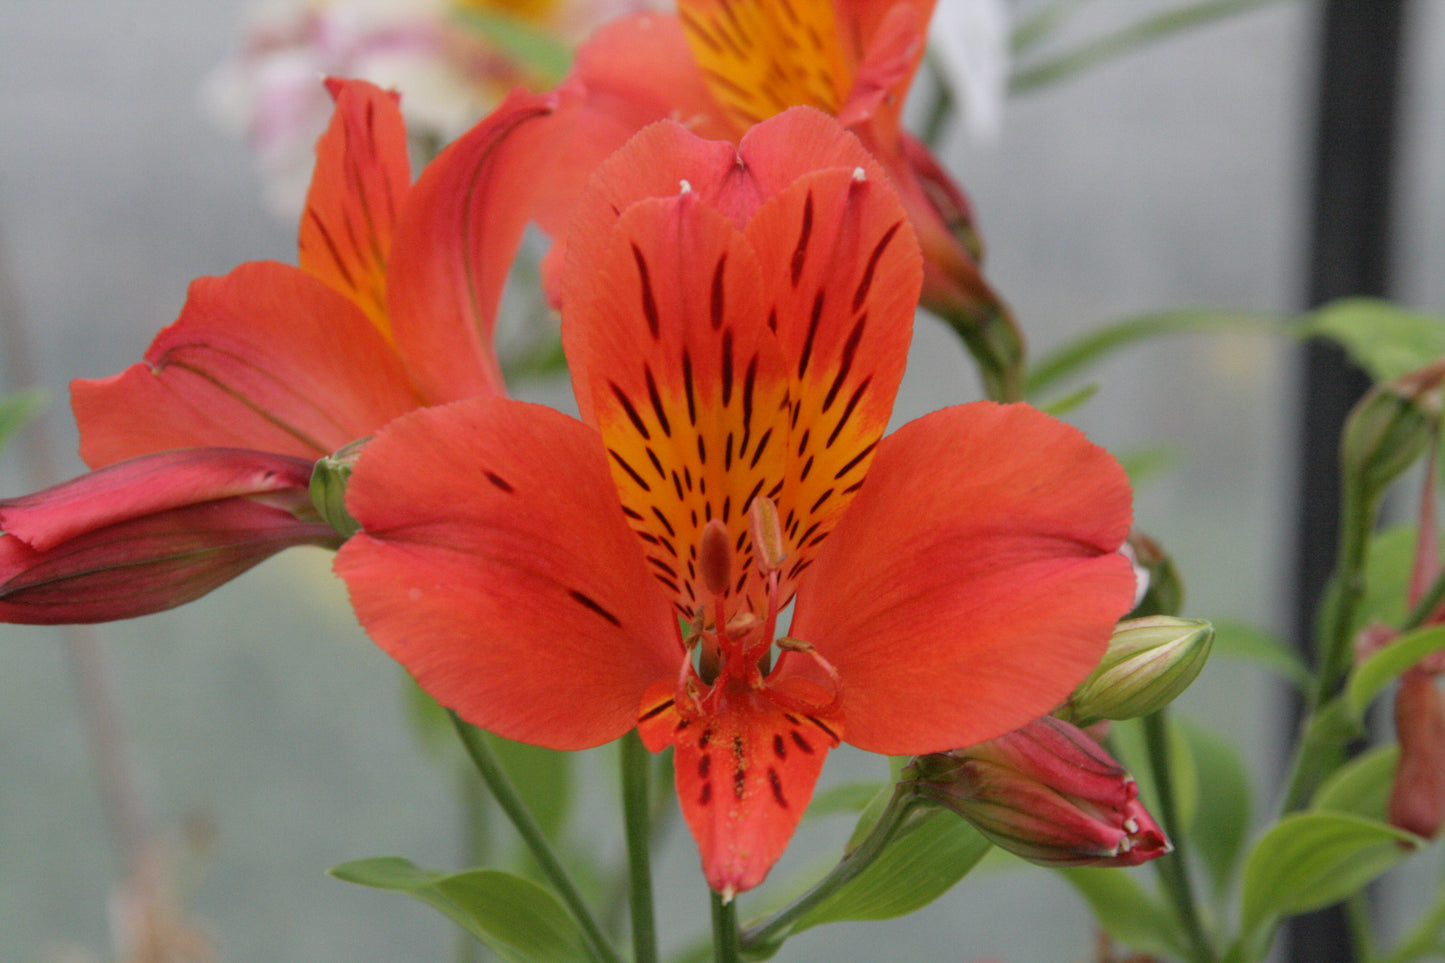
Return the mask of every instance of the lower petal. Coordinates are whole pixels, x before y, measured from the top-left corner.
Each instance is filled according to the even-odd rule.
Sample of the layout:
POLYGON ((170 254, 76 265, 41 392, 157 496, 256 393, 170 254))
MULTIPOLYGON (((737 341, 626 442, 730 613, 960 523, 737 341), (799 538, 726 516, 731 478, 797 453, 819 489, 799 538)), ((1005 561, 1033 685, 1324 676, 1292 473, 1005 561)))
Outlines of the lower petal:
POLYGON ((712 888, 728 897, 758 886, 782 854, 810 800, 827 752, 837 745, 841 723, 779 708, 765 690, 736 689, 714 694, 721 697, 701 714, 680 712, 670 701, 670 684, 658 684, 643 702, 643 720, 639 727, 646 744, 655 751, 673 744, 676 788, 683 813, 699 847, 705 876, 712 888))

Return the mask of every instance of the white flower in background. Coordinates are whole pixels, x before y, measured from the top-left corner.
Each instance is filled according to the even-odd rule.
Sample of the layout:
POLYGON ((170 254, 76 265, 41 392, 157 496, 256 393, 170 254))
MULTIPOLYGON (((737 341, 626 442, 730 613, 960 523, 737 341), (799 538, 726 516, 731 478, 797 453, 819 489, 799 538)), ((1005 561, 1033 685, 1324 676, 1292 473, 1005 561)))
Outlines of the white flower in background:
POLYGON ((302 206, 313 163, 313 146, 331 114, 332 104, 320 81, 324 76, 358 77, 401 92, 408 129, 433 150, 459 135, 484 114, 512 85, 545 82, 463 23, 467 12, 505 16, 571 46, 602 20, 657 5, 649 0, 268 0, 255 8, 239 50, 208 77, 201 94, 205 107, 221 126, 247 139, 256 155, 268 206, 282 216, 295 216, 302 206))
POLYGON ((959 110, 966 129, 975 140, 988 142, 997 138, 1000 129, 1010 62, 1009 14, 1007 0, 938 0, 929 34, 930 49, 959 110))

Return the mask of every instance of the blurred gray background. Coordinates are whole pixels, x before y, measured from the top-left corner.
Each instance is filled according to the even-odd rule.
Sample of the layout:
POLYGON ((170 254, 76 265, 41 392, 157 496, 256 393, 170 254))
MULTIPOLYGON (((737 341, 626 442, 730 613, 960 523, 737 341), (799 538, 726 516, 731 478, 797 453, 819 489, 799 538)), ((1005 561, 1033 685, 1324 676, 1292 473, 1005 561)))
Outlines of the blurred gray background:
MULTIPOLYGON (((408 729, 402 673, 357 630, 323 552, 306 550, 283 555, 198 603, 168 614, 101 628, 101 649, 118 691, 120 726, 148 819, 165 834, 198 817, 215 832, 186 900, 227 961, 450 960, 455 935, 443 919, 411 901, 329 880, 324 870, 347 859, 394 853, 437 868, 459 866, 461 819, 454 781, 427 758, 408 729)), ((1103 321, 1170 307, 1197 306, 1288 312, 1300 308, 1317 8, 1296 0, 1179 36, 1007 104, 997 142, 982 145, 951 131, 943 152, 973 200, 989 247, 989 275, 1016 310, 1037 353, 1103 321)), ((237 43, 240 0, 5 0, 0 16, 0 264, 35 340, 34 381, 47 389, 65 476, 80 472, 64 395, 69 378, 106 376, 137 360, 157 330, 175 318, 190 279, 258 258, 294 259, 294 229, 265 213, 246 149, 203 119, 196 93, 206 73, 237 43)), ((1126 352, 1096 372, 1102 390, 1070 418, 1116 452, 1162 451, 1168 460, 1139 490, 1137 521, 1175 554, 1189 585, 1188 615, 1242 617, 1284 632, 1293 474, 1294 382, 1290 350, 1251 334, 1175 338, 1126 352)), ((117 871, 58 630, 0 627, 0 962, 106 959, 107 902, 117 871)), ((814 930, 788 945, 781 960, 893 959, 900 944, 917 960, 1088 960, 1092 938, 1082 904, 1047 872, 1029 871, 968 880, 936 905, 902 922, 814 930)), ((1400 170, 1398 298, 1414 308, 1445 312, 1445 2, 1412 4, 1400 170)), ((1282 722, 1270 679, 1221 659, 1213 661, 1181 710, 1249 745, 1258 791, 1270 792, 1282 722)), ((977 395, 962 353, 938 324, 922 318, 898 420, 977 395)), ((706 926, 707 903, 689 840, 677 839, 662 863, 661 923, 669 944, 706 926)), ((1072 22, 1064 41, 1092 36, 1159 3, 1096 1, 1072 22)), ((587 818, 584 835, 605 851, 620 852, 621 830, 610 816, 587 818)), ((881 761, 839 754, 824 780, 882 772, 881 761)), ((4 494, 27 488, 14 448, 0 462, 4 494)), ((811 837, 838 846, 847 824, 826 820, 811 837)), ((563 384, 527 388, 528 396, 562 400, 563 384)), ((611 814, 608 787, 583 807, 611 814)))

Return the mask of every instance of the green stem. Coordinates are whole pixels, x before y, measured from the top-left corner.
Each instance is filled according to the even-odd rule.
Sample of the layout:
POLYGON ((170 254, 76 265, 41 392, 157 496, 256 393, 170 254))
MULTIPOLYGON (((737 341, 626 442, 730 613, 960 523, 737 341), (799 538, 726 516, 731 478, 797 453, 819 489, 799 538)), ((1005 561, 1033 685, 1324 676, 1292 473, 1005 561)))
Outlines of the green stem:
POLYGON ((463 745, 482 779, 537 861, 541 870, 551 882, 562 900, 568 906, 581 929, 591 956, 598 963, 621 963, 621 959, 613 949, 558 858, 540 826, 515 789, 482 733, 449 710, 449 714, 463 745))
MULTIPOLYGON (((479 866, 486 861, 489 836, 487 822, 488 808, 485 794, 474 778, 459 778, 464 823, 463 829, 464 866, 479 866)), ((456 957, 457 963, 476 963, 485 958, 482 954, 483 946, 463 927, 459 932, 456 957)), ((466 776, 465 769, 459 769, 458 776, 466 776)))
POLYGON ((1188 875, 1185 855, 1187 850, 1174 789, 1169 747, 1166 710, 1161 710, 1143 718, 1143 726, 1150 767, 1153 773, 1160 817, 1167 829, 1174 847, 1174 852, 1154 862, 1163 888, 1178 914, 1197 961, 1208 961, 1214 958, 1213 950, 1201 920, 1188 875))
POLYGON ((1347 738, 1342 738, 1337 728, 1320 725, 1347 677, 1353 656, 1352 631, 1364 590, 1364 571, 1369 541, 1381 494, 1346 475, 1343 482, 1339 545, 1332 581, 1321 604, 1318 623, 1315 678, 1299 746, 1290 762, 1290 772, 1281 812, 1290 812, 1302 808, 1315 787, 1342 762, 1347 738))
POLYGON ((771 916, 742 934, 742 946, 749 950, 779 943, 789 935, 794 924, 807 913, 864 871, 881 855, 906 827, 909 818, 923 802, 914 794, 911 782, 906 781, 898 784, 890 801, 869 835, 840 861, 824 878, 792 902, 771 916))
POLYGON ((1374 930, 1370 919, 1371 909, 1364 893, 1358 890, 1348 898, 1345 904, 1346 916, 1352 944, 1358 963, 1378 963, 1379 956, 1375 948, 1374 930))
POLYGON ((629 896, 635 963, 656 963, 658 955, 650 861, 651 846, 650 791, 650 756, 634 729, 622 738, 620 758, 625 830, 628 852, 629 878, 629 896))
POLYGON ((1445 572, 1442 572, 1429 587, 1399 629, 1402 634, 1423 626, 1425 622, 1445 600, 1445 572))
POLYGON ((741 963, 741 947, 735 900, 724 896, 716 891, 711 891, 715 963, 741 963))

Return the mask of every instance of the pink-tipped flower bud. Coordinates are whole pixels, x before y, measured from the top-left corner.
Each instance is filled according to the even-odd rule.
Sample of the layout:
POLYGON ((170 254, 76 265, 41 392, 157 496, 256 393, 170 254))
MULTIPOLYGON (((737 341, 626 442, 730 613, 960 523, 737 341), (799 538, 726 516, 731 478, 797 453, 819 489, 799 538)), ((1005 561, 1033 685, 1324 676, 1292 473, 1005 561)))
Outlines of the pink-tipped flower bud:
POLYGON ((1076 688, 1059 714, 1076 725, 1086 726, 1102 719, 1121 720, 1148 715, 1168 705, 1192 683, 1206 662, 1215 633, 1209 622, 1164 616, 1153 616, 1119 622, 1103 657, 1091 674, 1076 688))
POLYGON ((124 461, 31 495, 0 501, 0 621, 16 623, 57 624, 111 621, 160 611, 191 601, 286 547, 303 544, 337 546, 336 532, 316 518, 307 490, 311 464, 300 459, 237 449, 200 448, 165 452, 124 461))
POLYGON ((918 757, 913 764, 916 792, 959 813, 996 845, 1039 865, 1136 865, 1168 853, 1172 848, 1163 832, 1137 798, 1138 788, 1132 777, 1095 742, 1077 727, 1052 717, 1043 717, 1017 730, 976 746, 918 757))

